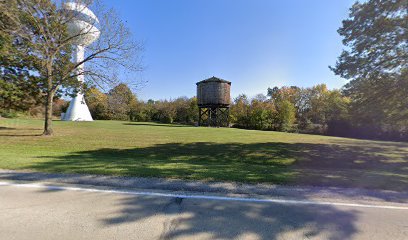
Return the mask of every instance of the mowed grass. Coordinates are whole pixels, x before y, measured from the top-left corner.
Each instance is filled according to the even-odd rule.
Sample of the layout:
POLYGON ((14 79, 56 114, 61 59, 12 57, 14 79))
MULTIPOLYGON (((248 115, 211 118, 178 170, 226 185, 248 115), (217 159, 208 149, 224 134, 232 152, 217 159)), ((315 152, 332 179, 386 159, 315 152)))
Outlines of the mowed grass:
POLYGON ((220 128, 212 128, 150 123, 138 123, 115 121, 73 122, 54 121, 55 136, 49 137, 41 136, 43 122, 39 120, 0 119, 0 169, 31 170, 45 172, 102 174, 128 176, 176 178, 180 179, 261 183, 276 183, 283 184, 372 188, 404 191, 408 189, 408 143, 372 141, 312 135, 220 128))

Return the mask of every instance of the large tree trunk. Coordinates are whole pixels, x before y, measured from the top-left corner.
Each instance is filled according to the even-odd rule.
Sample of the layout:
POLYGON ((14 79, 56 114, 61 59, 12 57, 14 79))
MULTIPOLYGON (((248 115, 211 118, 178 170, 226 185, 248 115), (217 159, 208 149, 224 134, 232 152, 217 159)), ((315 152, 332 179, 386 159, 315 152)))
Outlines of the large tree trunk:
POLYGON ((53 103, 54 92, 50 91, 47 95, 46 105, 45 118, 44 130, 43 135, 51 135, 53 134, 52 123, 53 103))

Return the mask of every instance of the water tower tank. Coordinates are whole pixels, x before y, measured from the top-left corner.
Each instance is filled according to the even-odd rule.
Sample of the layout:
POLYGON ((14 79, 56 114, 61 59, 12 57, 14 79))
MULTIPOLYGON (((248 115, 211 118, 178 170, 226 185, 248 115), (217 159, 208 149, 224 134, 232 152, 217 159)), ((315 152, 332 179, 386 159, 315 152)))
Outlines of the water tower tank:
POLYGON ((98 18, 95 15, 86 5, 76 1, 64 2, 62 12, 67 19, 67 29, 69 34, 74 37, 73 42, 76 45, 88 46, 97 39, 99 38, 100 32, 99 30, 100 26, 98 18))
POLYGON ((210 78, 196 83, 197 85, 197 100, 199 106, 230 106, 230 92, 231 82, 215 77, 210 78))

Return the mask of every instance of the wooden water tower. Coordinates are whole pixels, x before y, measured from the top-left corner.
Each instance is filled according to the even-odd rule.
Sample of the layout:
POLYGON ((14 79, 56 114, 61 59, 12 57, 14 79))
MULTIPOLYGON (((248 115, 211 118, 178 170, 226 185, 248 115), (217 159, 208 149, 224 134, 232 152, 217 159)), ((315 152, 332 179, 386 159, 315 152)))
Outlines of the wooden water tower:
POLYGON ((231 82, 218 78, 214 76, 210 78, 196 83, 197 87, 197 98, 199 110, 199 126, 224 127, 229 127, 229 119, 230 97, 230 92, 231 82))

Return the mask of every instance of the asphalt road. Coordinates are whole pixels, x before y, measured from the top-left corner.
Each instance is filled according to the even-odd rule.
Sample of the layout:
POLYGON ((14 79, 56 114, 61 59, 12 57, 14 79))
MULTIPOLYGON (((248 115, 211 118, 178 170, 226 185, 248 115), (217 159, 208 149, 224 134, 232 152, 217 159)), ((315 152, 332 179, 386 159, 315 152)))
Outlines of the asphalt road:
POLYGON ((210 199, 139 195, 101 190, 96 191, 60 188, 25 187, 0 185, 0 239, 108 239, 302 239, 393 239, 391 240, 408 239, 408 205, 403 204, 396 208, 385 208, 390 204, 378 205, 373 207, 336 204, 304 204, 303 200, 285 203, 284 199, 278 202, 237 201, 233 199, 210 199))

